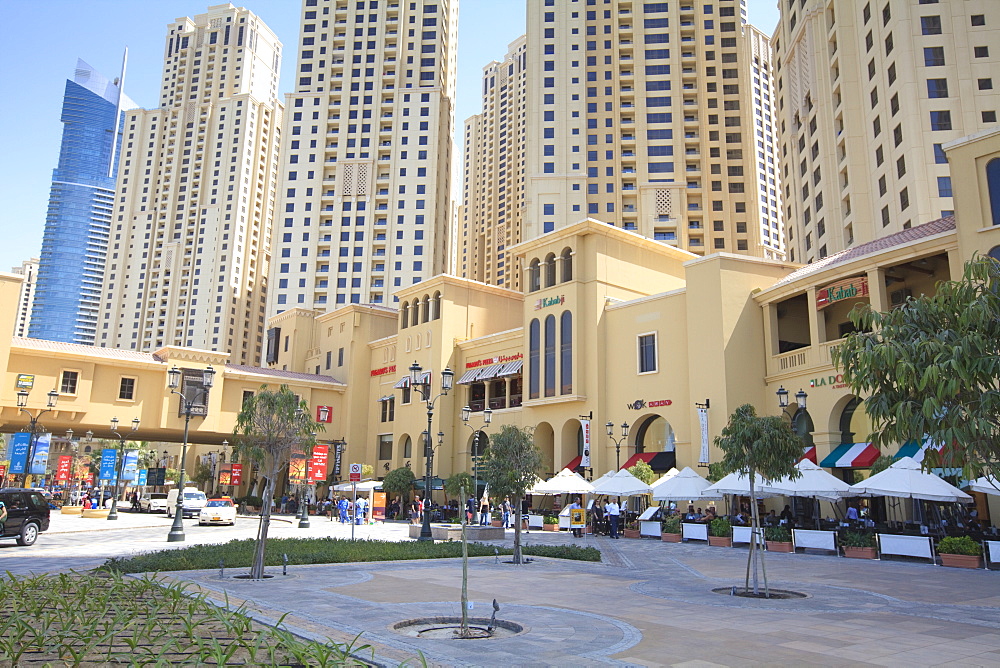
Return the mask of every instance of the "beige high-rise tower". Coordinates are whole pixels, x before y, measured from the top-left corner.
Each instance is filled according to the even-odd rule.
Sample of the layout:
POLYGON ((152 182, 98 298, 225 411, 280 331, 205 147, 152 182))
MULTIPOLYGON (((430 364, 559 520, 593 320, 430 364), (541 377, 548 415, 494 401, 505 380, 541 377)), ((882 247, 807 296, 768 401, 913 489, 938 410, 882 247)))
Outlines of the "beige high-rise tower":
POLYGON ((516 290, 520 289, 520 274, 505 250, 521 241, 524 198, 526 102, 525 89, 527 65, 526 38, 522 36, 511 44, 504 60, 491 62, 483 69, 482 90, 483 111, 465 121, 464 152, 462 171, 463 198, 459 216, 456 273, 464 277, 516 290))
POLYGON ((997 124, 1000 59, 1000 3, 993 0, 804 0, 781 3, 781 19, 772 42, 780 66, 777 77, 781 163, 789 260, 806 263, 949 214, 954 210, 949 166, 941 145, 997 124))
POLYGON ((522 238, 529 239, 589 217, 701 254, 721 251, 780 258, 783 252, 772 112, 771 59, 768 38, 746 23, 743 3, 737 0, 685 3, 610 1, 527 0, 524 209, 522 238))
POLYGON ((395 304, 394 291, 448 269, 448 231, 451 227, 451 172, 453 109, 456 80, 457 2, 453 0, 303 2, 295 91, 287 96, 281 163, 282 190, 276 224, 268 310, 272 315, 295 306, 328 311, 347 303, 395 304))
POLYGON ((252 12, 229 4, 209 7, 207 13, 176 20, 168 26, 159 108, 127 112, 104 285, 105 303, 98 330, 99 346, 143 350, 173 345, 231 352, 234 363, 258 364, 262 354, 269 249, 277 173, 277 153, 282 106, 277 99, 281 45, 267 26, 252 12))

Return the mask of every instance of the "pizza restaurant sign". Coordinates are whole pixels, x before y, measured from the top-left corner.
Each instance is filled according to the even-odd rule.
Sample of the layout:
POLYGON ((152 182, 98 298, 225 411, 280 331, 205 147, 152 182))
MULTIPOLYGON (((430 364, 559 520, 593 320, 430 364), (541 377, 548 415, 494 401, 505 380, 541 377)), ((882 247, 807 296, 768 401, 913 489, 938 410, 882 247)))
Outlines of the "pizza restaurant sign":
POLYGON ((565 298, 564 294, 559 296, 551 297, 545 297, 537 300, 534 309, 539 310, 552 306, 559 306, 565 304, 565 298))
POLYGON ((837 302, 859 297, 863 297, 869 295, 868 282, 867 277, 857 277, 838 282, 817 290, 816 303, 816 309, 822 309, 837 302))
POLYGON ((523 358, 523 353, 515 353, 517 354, 505 355, 499 355, 484 359, 467 362, 465 364, 465 368, 468 369, 515 361, 523 358))
POLYGON ((811 388, 822 387, 829 387, 833 389, 841 389, 847 387, 842 374, 838 374, 836 375, 832 375, 810 379, 809 383, 811 388))
POLYGON ((384 375, 389 374, 394 374, 396 371, 396 365, 391 365, 371 370, 370 373, 371 377, 375 377, 384 375))

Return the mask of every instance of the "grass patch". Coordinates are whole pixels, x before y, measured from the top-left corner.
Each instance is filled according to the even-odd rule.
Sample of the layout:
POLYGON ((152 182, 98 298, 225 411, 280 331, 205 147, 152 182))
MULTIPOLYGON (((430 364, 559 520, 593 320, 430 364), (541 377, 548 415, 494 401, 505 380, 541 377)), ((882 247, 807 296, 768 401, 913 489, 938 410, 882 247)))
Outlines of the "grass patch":
MULTIPOLYGON (((265 566, 281 566, 283 554, 287 554, 289 565, 296 565, 448 558, 461 557, 461 542, 394 542, 374 540, 352 540, 337 538, 268 538, 265 559, 265 566)), ((225 568, 250 568, 256 540, 244 539, 216 545, 199 545, 132 556, 110 558, 99 569, 117 573, 141 573, 189 570, 218 569, 221 561, 225 568)), ((522 547, 522 553, 526 555, 599 562, 601 558, 600 551, 593 547, 533 545, 522 547)), ((473 542, 468 544, 469 556, 494 556, 494 546, 473 542)), ((500 555, 510 555, 512 550, 498 547, 500 555)))
POLYGON ((242 665, 363 666, 375 657, 370 646, 332 642, 322 643, 303 640, 280 628, 261 625, 242 613, 242 606, 234 611, 210 603, 199 593, 188 591, 186 584, 165 586, 148 577, 134 579, 115 574, 90 574, 68 573, 26 577, 9 573, 0 582, 0 666, 65 665, 81 666, 242 665))

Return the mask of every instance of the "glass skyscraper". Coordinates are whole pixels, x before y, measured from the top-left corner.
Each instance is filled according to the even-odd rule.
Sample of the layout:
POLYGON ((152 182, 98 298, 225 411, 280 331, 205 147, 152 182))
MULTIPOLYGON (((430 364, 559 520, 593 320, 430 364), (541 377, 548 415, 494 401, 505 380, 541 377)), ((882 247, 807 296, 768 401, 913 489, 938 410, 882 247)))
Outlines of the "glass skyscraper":
POLYGON ((49 340, 94 345, 116 181, 118 152, 121 139, 121 112, 137 106, 121 93, 119 81, 107 79, 82 60, 78 60, 74 78, 66 82, 61 118, 64 125, 58 167, 54 170, 39 265, 35 301, 29 328, 29 337, 49 340))

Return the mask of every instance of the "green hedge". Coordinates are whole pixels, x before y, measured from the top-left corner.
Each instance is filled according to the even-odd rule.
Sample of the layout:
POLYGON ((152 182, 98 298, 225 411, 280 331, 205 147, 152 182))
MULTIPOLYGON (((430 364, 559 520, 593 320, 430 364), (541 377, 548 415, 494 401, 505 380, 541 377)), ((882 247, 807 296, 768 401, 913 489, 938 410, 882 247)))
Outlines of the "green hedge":
MULTIPOLYGON (((461 542, 396 542, 331 538, 302 539, 294 538, 272 538, 267 541, 265 566, 281 566, 283 554, 287 554, 289 565, 411 560, 416 559, 451 558, 461 557, 461 542)), ((122 573, 162 572, 188 570, 217 569, 221 561, 225 568, 250 568, 255 544, 254 539, 244 539, 216 545, 199 545, 173 550, 166 550, 122 558, 115 557, 106 561, 100 568, 108 571, 122 573)), ((597 562, 601 560, 600 551, 593 547, 532 545, 522 548, 522 553, 528 555, 597 562)), ((491 556, 495 554, 493 545, 471 542, 467 545, 469 556, 491 556)), ((512 551, 507 548, 499 548, 500 554, 509 555, 512 551)))

